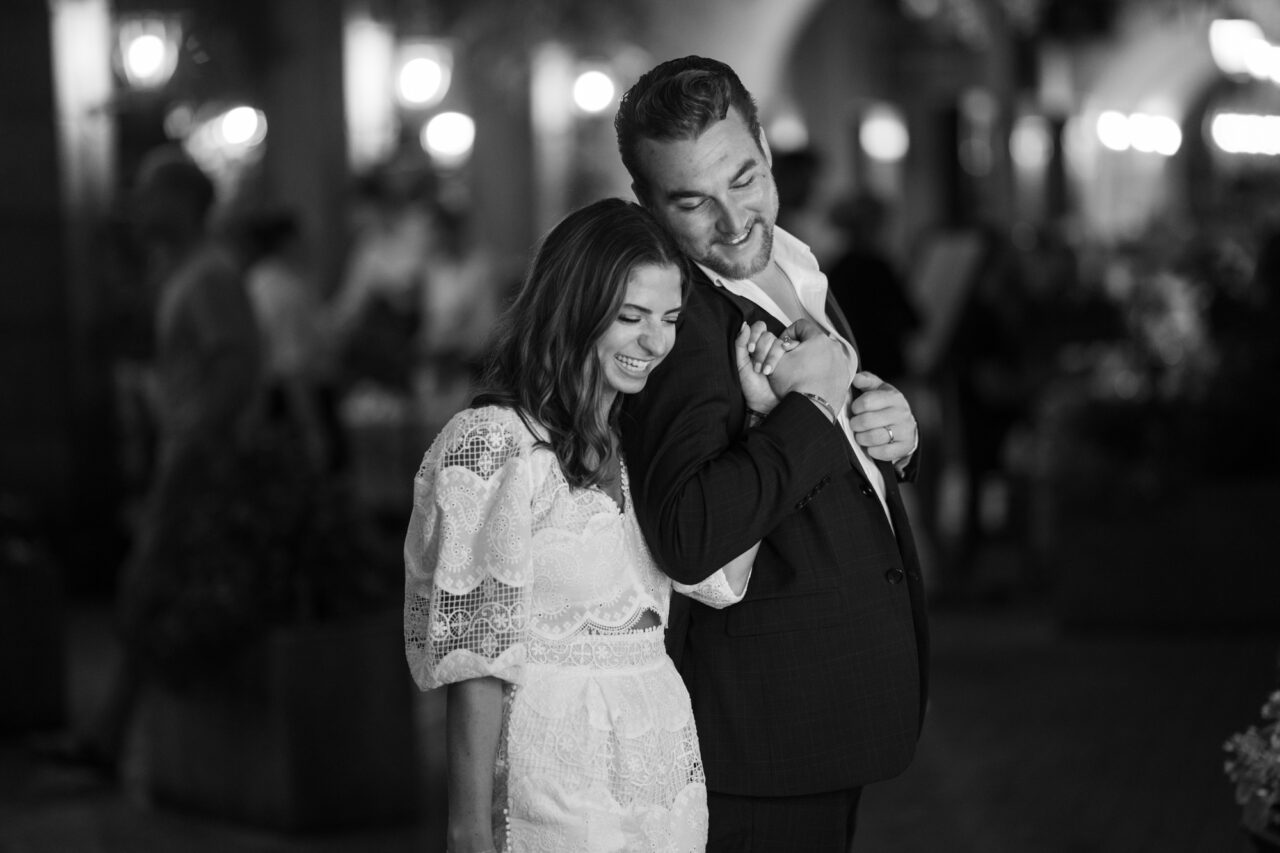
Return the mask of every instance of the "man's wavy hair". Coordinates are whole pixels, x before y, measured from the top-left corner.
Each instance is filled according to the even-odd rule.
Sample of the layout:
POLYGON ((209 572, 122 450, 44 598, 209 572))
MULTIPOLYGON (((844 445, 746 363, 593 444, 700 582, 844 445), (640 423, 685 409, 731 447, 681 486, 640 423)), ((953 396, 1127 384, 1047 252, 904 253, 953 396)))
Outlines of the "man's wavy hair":
POLYGON ((638 150, 641 138, 664 141, 696 139, 713 123, 725 119, 731 106, 736 108, 745 121, 753 138, 760 146, 761 136, 757 105, 734 71, 723 62, 699 56, 687 56, 662 63, 645 73, 623 96, 613 122, 621 158, 633 181, 638 196, 647 202, 649 184, 639 164, 638 150))
POLYGON ((554 451, 569 484, 581 487, 600 483, 615 446, 609 431, 616 425, 621 395, 616 398, 605 423, 598 412, 605 388, 604 375, 594 347, 617 317, 624 301, 628 279, 639 265, 673 266, 680 272, 682 299, 686 296, 689 279, 687 264, 677 245, 651 214, 635 203, 612 198, 594 202, 567 215, 542 239, 520 292, 498 321, 490 348, 480 395, 474 403, 508 405, 547 431, 547 445, 554 451))

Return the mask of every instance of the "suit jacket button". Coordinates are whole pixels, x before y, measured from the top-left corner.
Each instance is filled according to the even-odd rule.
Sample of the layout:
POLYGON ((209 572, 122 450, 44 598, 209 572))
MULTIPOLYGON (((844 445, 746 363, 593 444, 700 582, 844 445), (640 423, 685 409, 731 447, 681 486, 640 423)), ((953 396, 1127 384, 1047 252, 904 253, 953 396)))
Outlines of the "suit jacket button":
POLYGON ((885 579, 890 584, 899 584, 904 578, 904 572, 900 569, 895 567, 890 569, 885 572, 885 579))

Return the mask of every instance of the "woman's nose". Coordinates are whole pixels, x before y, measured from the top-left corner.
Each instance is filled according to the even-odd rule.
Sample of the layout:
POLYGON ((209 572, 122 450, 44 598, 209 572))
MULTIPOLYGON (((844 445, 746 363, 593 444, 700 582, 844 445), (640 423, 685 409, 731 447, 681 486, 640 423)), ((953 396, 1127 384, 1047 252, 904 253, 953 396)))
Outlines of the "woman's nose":
POLYGON ((671 341, 668 340, 668 336, 660 329, 652 329, 644 331, 640 338, 640 343, 642 347, 648 354, 656 356, 664 355, 671 346, 671 341))

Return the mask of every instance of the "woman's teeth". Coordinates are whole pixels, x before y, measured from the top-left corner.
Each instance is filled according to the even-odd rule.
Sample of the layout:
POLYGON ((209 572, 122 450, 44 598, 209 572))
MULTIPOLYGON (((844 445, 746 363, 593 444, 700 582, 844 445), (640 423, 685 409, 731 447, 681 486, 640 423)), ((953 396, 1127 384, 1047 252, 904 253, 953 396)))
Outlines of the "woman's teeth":
POLYGON ((647 367, 649 362, 644 360, 636 359, 621 355, 614 356, 624 367, 630 370, 638 372, 642 371, 647 367))

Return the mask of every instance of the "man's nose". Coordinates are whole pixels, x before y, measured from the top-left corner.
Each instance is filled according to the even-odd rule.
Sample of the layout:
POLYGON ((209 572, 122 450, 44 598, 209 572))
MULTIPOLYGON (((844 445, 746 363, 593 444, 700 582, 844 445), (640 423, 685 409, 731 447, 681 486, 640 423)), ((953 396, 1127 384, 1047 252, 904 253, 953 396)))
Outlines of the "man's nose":
POLYGON ((720 205, 720 214, 717 224, 718 231, 724 236, 735 237, 742 233, 751 216, 744 206, 737 203, 730 198, 720 205))

